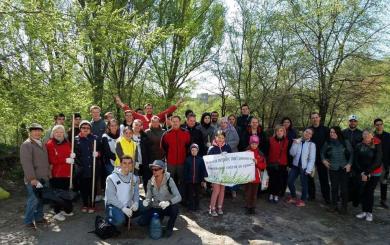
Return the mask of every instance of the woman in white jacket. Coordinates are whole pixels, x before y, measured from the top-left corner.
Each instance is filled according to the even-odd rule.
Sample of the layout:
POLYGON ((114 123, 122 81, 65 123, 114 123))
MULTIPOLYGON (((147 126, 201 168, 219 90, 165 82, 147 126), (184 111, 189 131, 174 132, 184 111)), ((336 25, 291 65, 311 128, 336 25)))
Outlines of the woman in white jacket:
POLYGON ((314 170, 314 167, 316 155, 316 148, 315 143, 310 141, 313 134, 313 130, 309 128, 304 131, 303 138, 295 139, 290 150, 290 154, 293 158, 292 166, 288 178, 288 185, 291 195, 287 202, 294 204, 299 207, 305 206, 305 201, 307 200, 308 190, 308 175, 311 175, 314 170), (296 195, 295 181, 299 174, 300 178, 302 191, 301 199, 297 200, 296 195))

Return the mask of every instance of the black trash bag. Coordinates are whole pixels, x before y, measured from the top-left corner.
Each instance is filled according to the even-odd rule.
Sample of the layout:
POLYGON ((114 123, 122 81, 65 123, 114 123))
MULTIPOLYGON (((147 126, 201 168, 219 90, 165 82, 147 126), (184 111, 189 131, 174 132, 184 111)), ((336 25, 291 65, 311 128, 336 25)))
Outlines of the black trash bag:
POLYGON ((95 230, 88 233, 93 233, 97 235, 100 238, 104 240, 115 236, 118 236, 120 233, 116 228, 115 226, 107 222, 103 217, 98 215, 95 219, 95 230))

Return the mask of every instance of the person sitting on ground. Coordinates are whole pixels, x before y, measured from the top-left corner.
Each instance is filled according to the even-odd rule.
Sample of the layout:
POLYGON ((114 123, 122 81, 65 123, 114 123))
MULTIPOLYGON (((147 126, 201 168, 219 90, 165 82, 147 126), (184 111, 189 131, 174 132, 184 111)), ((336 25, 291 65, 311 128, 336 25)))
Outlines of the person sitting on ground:
POLYGON ((126 223, 126 218, 135 217, 138 210, 139 204, 139 177, 134 174, 134 163, 132 157, 128 155, 122 155, 120 162, 120 168, 114 169, 113 173, 108 176, 106 180, 105 201, 105 208, 107 222, 117 227, 117 228, 126 223))
POLYGON ((161 160, 156 160, 151 164, 149 165, 152 170, 153 174, 147 185, 147 192, 145 200, 143 202, 143 207, 150 207, 143 215, 139 221, 139 225, 149 225, 149 224, 154 213, 158 213, 159 217, 169 216, 166 233, 166 237, 170 237, 172 235, 175 222, 179 212, 178 204, 182 199, 177 187, 173 179, 168 172, 165 172, 166 166, 165 162, 161 160))

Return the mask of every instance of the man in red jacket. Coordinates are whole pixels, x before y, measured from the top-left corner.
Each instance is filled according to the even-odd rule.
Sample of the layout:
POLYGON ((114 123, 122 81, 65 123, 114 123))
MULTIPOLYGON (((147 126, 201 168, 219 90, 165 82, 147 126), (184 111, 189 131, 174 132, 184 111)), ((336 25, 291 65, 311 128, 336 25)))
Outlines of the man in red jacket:
POLYGON ((163 134, 161 141, 161 146, 165 153, 167 165, 167 170, 171 175, 174 179, 175 183, 179 186, 179 190, 182 190, 183 185, 184 171, 184 164, 187 154, 190 143, 190 135, 187 129, 180 128, 180 120, 181 120, 179 116, 173 116, 171 119, 172 124, 172 128, 163 134))
MULTIPOLYGON (((149 128, 149 123, 151 122, 151 118, 154 116, 153 113, 153 108, 152 104, 149 103, 144 106, 145 115, 138 113, 130 108, 130 107, 122 102, 119 96, 116 96, 115 99, 116 104, 121 107, 124 111, 131 111, 132 114, 134 119, 138 119, 142 121, 143 123, 143 129, 144 131, 149 128)), ((160 118, 160 122, 165 122, 166 116, 173 113, 181 104, 184 101, 181 97, 176 104, 169 107, 165 110, 161 112, 156 115, 160 118)))

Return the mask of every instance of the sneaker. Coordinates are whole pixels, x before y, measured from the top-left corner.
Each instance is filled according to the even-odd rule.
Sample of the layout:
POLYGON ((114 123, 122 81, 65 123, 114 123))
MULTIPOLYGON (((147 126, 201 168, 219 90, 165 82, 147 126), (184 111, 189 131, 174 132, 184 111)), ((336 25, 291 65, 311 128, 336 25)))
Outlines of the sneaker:
POLYGON ((65 217, 60 213, 62 212, 58 213, 52 217, 55 218, 53 219, 60 221, 64 221, 65 219, 65 217))
POLYGON ((373 217, 372 213, 367 212, 366 217, 366 221, 372 222, 373 221, 373 217))
POLYGON ((61 214, 64 216, 72 216, 75 214, 73 212, 67 213, 65 211, 61 211, 61 214))
POLYGON ((275 195, 273 201, 275 202, 273 203, 278 203, 279 201, 279 197, 275 195))
POLYGON ((273 202, 274 198, 274 197, 271 193, 269 196, 269 202, 273 202))
POLYGON ((210 209, 209 211, 209 215, 211 215, 213 217, 218 217, 218 214, 215 209, 210 209))
POLYGON ((386 203, 386 201, 382 200, 381 199, 380 206, 383 207, 385 209, 389 209, 389 207, 386 203))
POLYGON ((231 194, 233 198, 236 198, 237 196, 237 192, 236 191, 232 191, 231 194))
POLYGON ((88 208, 86 207, 82 207, 81 210, 81 212, 86 213, 88 212, 88 208))
POLYGON ((304 207, 305 206, 305 202, 303 200, 299 200, 296 202, 296 206, 299 207, 304 207))
POLYGON ((363 212, 358 214, 357 213, 356 218, 361 219, 365 218, 367 215, 367 213, 365 212, 363 212))
POLYGON ((224 214, 222 208, 218 208, 217 214, 219 215, 223 215, 224 214))
POLYGON ((35 225, 33 224, 35 223, 28 223, 30 224, 25 224, 26 229, 36 230, 37 229, 35 225))
POLYGON ((101 195, 97 195, 95 199, 95 202, 99 202, 103 200, 103 197, 101 195))
POLYGON ((36 223, 34 224, 39 224, 46 225, 50 224, 49 220, 45 218, 42 219, 34 222, 36 223))
POLYGON ((88 208, 88 213, 91 214, 96 212, 96 209, 94 208, 88 208))
POLYGON ((297 200, 295 199, 297 198, 289 197, 288 196, 287 203, 291 204, 295 204, 297 200))

